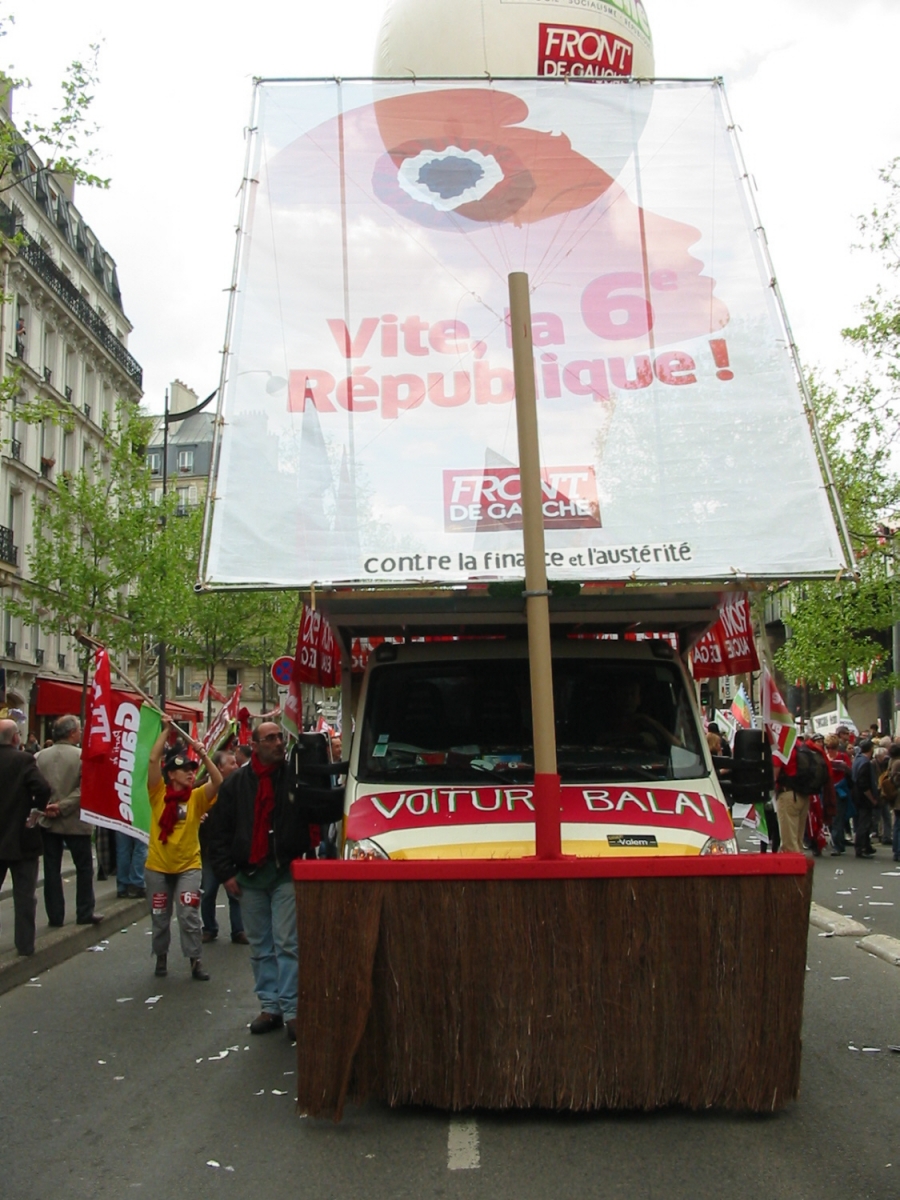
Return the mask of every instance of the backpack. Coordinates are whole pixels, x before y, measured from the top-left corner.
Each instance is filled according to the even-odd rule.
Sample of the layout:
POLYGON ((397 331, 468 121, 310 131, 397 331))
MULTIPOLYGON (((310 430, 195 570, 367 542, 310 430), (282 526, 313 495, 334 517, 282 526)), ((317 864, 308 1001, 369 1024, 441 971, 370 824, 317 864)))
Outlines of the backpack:
POLYGON ((820 792, 824 789, 829 776, 828 762, 822 754, 801 744, 796 748, 793 774, 782 774, 783 781, 794 791, 803 795, 811 795, 820 792))
POLYGON ((878 787, 882 799, 893 806, 898 798, 898 792, 896 780, 890 769, 889 767, 878 777, 878 787))

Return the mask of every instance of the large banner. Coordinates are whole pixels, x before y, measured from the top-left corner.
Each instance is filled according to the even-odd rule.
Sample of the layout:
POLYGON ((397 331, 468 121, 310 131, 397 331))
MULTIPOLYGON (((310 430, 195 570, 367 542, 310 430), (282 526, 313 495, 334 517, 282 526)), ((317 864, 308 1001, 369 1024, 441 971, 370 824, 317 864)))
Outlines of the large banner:
POLYGON ((89 823, 126 833, 146 843, 149 839, 151 817, 147 781, 149 754, 162 726, 159 712, 146 705, 140 705, 111 688, 109 660, 106 649, 96 651, 94 677, 92 681, 82 746, 81 818, 89 823))
POLYGON ((538 80, 485 82, 296 81, 259 83, 233 317, 228 334, 216 477, 209 491, 204 578, 211 586, 437 582, 523 577, 522 538, 507 273, 526 270, 531 288, 548 571, 552 579, 723 579, 834 574, 844 562, 718 85, 538 80))

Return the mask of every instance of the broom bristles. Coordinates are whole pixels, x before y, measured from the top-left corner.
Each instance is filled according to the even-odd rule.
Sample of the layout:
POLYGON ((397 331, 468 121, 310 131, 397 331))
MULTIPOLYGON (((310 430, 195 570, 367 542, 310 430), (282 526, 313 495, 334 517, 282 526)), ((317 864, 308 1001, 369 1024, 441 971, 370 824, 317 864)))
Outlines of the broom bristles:
POLYGON ((323 882, 297 882, 299 954, 298 1106, 312 1115, 340 1118, 346 1100, 380 1099, 391 1105, 418 1104, 446 1109, 535 1107, 566 1110, 685 1108, 773 1111, 798 1096, 802 1014, 811 875, 625 879, 323 882))

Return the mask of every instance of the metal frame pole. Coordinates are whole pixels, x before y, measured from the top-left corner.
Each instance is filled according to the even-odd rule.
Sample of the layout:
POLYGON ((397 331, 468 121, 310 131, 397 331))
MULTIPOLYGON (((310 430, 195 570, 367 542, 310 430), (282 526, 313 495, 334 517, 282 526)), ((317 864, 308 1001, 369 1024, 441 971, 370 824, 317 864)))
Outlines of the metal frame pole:
POLYGON ((534 791, 536 855, 539 859, 561 858, 560 779, 557 769, 549 610, 543 523, 540 461, 537 424, 532 332, 528 274, 514 271, 508 278, 515 389, 525 569, 525 601, 528 637, 535 769, 535 787, 534 791))

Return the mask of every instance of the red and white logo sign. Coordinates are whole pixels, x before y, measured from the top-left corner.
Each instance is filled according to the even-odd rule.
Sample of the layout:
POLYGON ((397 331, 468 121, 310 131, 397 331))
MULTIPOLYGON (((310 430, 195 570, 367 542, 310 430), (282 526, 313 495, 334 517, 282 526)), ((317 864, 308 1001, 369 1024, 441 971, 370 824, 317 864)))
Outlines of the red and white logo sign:
POLYGON ((619 35, 595 28, 541 23, 539 29, 538 75, 550 77, 596 78, 632 75, 633 44, 619 35))
MULTIPOLYGON (((486 469, 444 469, 444 528, 448 532, 515 530, 522 529, 521 486, 518 466, 486 469)), ((545 529, 599 528, 601 524, 594 471, 590 466, 550 467, 542 469, 543 512, 545 529)))

